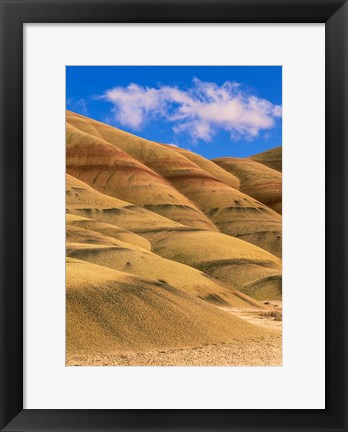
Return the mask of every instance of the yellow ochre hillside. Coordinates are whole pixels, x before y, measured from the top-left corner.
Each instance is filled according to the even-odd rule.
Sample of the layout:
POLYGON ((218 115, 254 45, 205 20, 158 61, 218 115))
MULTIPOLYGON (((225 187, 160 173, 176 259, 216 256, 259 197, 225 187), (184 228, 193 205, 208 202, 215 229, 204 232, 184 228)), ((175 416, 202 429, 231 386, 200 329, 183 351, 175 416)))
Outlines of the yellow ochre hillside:
POLYGON ((282 148, 281 146, 255 155, 248 158, 249 159, 259 162, 271 168, 280 172, 282 172, 282 148))
POLYGON ((218 178, 202 168, 187 157, 171 148, 140 138, 128 133, 88 118, 67 112, 67 172, 92 186, 102 192, 142 206, 166 217, 191 227, 219 231, 245 240, 263 248, 278 256, 281 256, 281 218, 278 213, 258 201, 227 184, 218 178))
POLYGON ((222 158, 213 159, 214 162, 228 172, 236 176, 240 180, 239 189, 243 192, 256 199, 281 214, 282 212, 282 177, 281 173, 262 164, 253 160, 247 159, 231 158, 228 157, 222 158))

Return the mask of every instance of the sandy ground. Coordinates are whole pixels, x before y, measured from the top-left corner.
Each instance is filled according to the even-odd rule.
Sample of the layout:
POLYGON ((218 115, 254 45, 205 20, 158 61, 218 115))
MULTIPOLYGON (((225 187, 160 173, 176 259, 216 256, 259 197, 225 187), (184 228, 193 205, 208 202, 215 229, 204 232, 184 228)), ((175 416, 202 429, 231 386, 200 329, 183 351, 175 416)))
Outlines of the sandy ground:
POLYGON ((67 366, 156 366, 281 366, 282 362, 281 349, 281 336, 277 335, 262 341, 254 341, 248 345, 242 344, 211 345, 190 349, 160 351, 156 351, 144 353, 112 354, 100 356, 96 355, 76 356, 67 360, 67 366))
POLYGON ((282 301, 275 301, 271 300, 273 301, 262 302, 268 306, 269 310, 262 311, 253 309, 238 308, 234 308, 220 307, 224 310, 232 313, 236 316, 245 320, 253 324, 269 329, 275 330, 281 334, 282 332, 282 301))
POLYGON ((270 305, 270 311, 263 311, 252 309, 248 310, 235 308, 225 309, 247 321, 265 328, 275 330, 272 335, 246 343, 241 341, 233 344, 218 344, 187 349, 161 350, 148 352, 116 353, 101 355, 78 355, 67 358, 67 366, 188 366, 282 366, 281 302, 272 302, 270 305), (275 313, 268 313, 275 311, 275 313))

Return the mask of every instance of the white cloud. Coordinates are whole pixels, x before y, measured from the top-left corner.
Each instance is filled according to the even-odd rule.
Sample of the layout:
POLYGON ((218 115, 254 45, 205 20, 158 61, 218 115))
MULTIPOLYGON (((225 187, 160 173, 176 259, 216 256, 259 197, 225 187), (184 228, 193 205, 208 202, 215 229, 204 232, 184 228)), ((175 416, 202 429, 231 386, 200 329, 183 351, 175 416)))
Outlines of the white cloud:
POLYGON ((226 81, 221 87, 214 83, 204 82, 194 77, 192 87, 187 90, 182 90, 176 87, 166 86, 160 86, 156 88, 144 87, 133 83, 125 87, 116 87, 106 91, 101 98, 110 102, 114 105, 113 111, 114 119, 120 124, 138 130, 146 123, 154 119, 163 119, 172 123, 173 130, 177 133, 185 133, 190 135, 193 140, 200 139, 206 141, 211 141, 215 133, 221 129, 230 133, 231 139, 237 139, 241 137, 252 139, 258 136, 261 131, 269 130, 275 126, 275 121, 282 115, 281 106, 273 104, 269 101, 258 97, 242 89, 238 83, 226 81))

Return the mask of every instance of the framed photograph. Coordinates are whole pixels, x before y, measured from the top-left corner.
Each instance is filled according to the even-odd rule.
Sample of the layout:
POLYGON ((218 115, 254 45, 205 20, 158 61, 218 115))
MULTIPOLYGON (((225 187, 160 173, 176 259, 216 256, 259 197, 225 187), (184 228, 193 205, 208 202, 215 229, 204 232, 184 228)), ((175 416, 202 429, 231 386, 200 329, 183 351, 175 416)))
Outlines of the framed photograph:
POLYGON ((348 10, 347 1, 177 1, 1 1, 1 386, 0 423, 2 431, 207 430, 257 431, 268 430, 347 431, 347 277, 347 64, 348 10))

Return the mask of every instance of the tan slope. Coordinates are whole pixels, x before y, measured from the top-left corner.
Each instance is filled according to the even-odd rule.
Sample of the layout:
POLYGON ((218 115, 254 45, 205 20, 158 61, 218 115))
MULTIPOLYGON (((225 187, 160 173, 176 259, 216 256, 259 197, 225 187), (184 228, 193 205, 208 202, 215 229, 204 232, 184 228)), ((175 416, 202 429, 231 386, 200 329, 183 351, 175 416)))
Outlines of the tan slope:
POLYGON ((76 243, 90 245, 95 245, 93 246, 102 245, 109 246, 118 245, 120 241, 110 236, 103 234, 87 229, 75 226, 66 225, 66 245, 70 244, 71 242, 76 243))
POLYGON ((122 150, 111 144, 103 139, 80 130, 70 123, 70 119, 75 117, 67 113, 66 138, 66 167, 68 173, 90 185, 95 189, 110 196, 125 200, 149 209, 164 216, 188 226, 199 228, 217 230, 212 222, 188 199, 174 188, 169 182, 122 150))
POLYGON ((247 195, 228 186, 207 174, 192 171, 189 173, 181 172, 171 179, 176 188, 189 197, 214 223, 222 233, 237 237, 254 244, 278 256, 281 256, 281 245, 282 227, 280 215, 271 209, 247 195))
MULTIPOLYGON (((233 289, 244 283, 248 283, 267 275, 280 274, 280 260, 268 253, 254 246, 237 239, 218 233, 211 237, 208 232, 199 230, 195 231, 149 211, 94 191, 91 187, 68 175, 67 180, 67 210, 74 214, 86 215, 98 221, 106 220, 109 224, 113 224, 133 232, 141 233, 153 246, 155 252, 162 256, 200 269, 226 283, 233 289), (180 252, 182 242, 185 246, 185 254, 181 257, 180 252), (257 255, 258 261, 254 262, 257 255)), ((147 272, 157 271, 158 262, 154 263, 152 257, 147 266, 147 272)), ((85 242, 82 235, 78 241, 76 233, 70 233, 69 239, 73 242, 85 242)), ((154 277, 149 273, 139 273, 136 265, 132 269, 136 274, 154 277)), ((122 260, 115 264, 126 265, 128 260, 122 260)), ((112 231, 100 233, 107 234, 112 236, 112 231)), ((179 278, 181 270, 175 269, 179 278)), ((158 279, 168 280, 164 277, 158 276, 158 279)), ((104 239, 105 244, 113 245, 104 239)), ((116 267, 124 271, 124 267, 116 267)), ((129 242, 138 245, 133 240, 129 242)), ((201 279, 200 284, 204 285, 201 279)))
POLYGON ((232 287, 238 289, 246 283, 250 283, 266 276, 277 275, 281 274, 281 260, 268 252, 251 244, 223 234, 205 231, 178 232, 173 235, 168 235, 160 232, 150 233, 144 233, 151 242, 153 252, 166 258, 177 261, 196 268, 225 283, 232 287))
MULTIPOLYGON (((83 230, 88 231, 88 235, 86 235, 87 240, 94 241, 93 235, 94 236, 99 234, 102 237, 98 240, 102 243, 109 242, 113 239, 117 239, 146 249, 151 250, 151 243, 146 239, 129 231, 113 225, 96 221, 92 219, 87 218, 71 214, 66 214, 67 238, 69 230, 74 232, 70 235, 74 237, 74 242, 78 242, 76 238, 79 233, 84 233, 83 230)), ((68 237, 67 241, 69 241, 68 237)))
MULTIPOLYGON (((176 151, 164 146, 135 136, 120 130, 85 117, 69 114, 68 121, 76 128, 96 137, 102 136, 104 140, 111 144, 117 149, 121 149, 163 177, 205 213, 223 233, 239 237, 257 245, 279 256, 281 255, 281 219, 279 215, 256 200, 222 182, 204 170, 189 159, 176 151)), ((207 229, 213 229, 203 225, 204 221, 200 219, 198 223, 187 222, 172 215, 168 208, 164 215, 191 227, 207 229)), ((158 208, 147 205, 148 209, 159 212, 158 208)))
POLYGON ((282 172, 282 146, 280 146, 273 149, 254 155, 248 158, 249 159, 254 160, 263 164, 271 168, 280 172, 282 172))
POLYGON ((104 354, 117 352, 142 351, 167 348, 182 348, 262 338, 270 332, 246 322, 203 301, 188 295, 170 286, 164 286, 159 283, 67 257, 66 324, 66 337, 67 355, 100 353, 104 354))
POLYGON ((71 257, 127 273, 153 280, 165 286, 169 285, 181 291, 185 292, 209 302, 219 305, 227 305, 235 307, 246 308, 254 307, 259 308, 262 306, 251 298, 235 290, 231 289, 197 270, 193 268, 174 261, 165 259, 144 249, 139 248, 123 242, 117 241, 102 244, 98 243, 81 243, 81 237, 74 243, 74 239, 70 238, 71 242, 67 242, 66 252, 67 256, 71 257))
POLYGON ((282 300, 282 275, 275 275, 273 276, 268 276, 249 283, 243 285, 240 289, 241 291, 254 298, 261 301, 266 300, 282 300))
POLYGON ((67 213, 89 218, 99 222, 106 223, 117 226, 132 232, 141 233, 145 230, 151 230, 168 231, 180 229, 189 229, 182 225, 158 214, 121 200, 108 196, 97 191, 85 183, 68 174, 66 177, 66 207, 67 213))
POLYGON ((185 149, 179 147, 175 147, 165 144, 161 144, 170 149, 179 153, 184 156, 188 159, 195 163, 195 164, 214 177, 227 185, 235 189, 239 189, 239 179, 235 176, 217 165, 213 162, 199 155, 185 149))
POLYGON ((212 159, 217 165, 236 176, 240 182, 240 190, 246 194, 256 199, 281 214, 282 210, 282 174, 279 172, 253 160, 236 158, 225 157, 223 158, 212 159))

